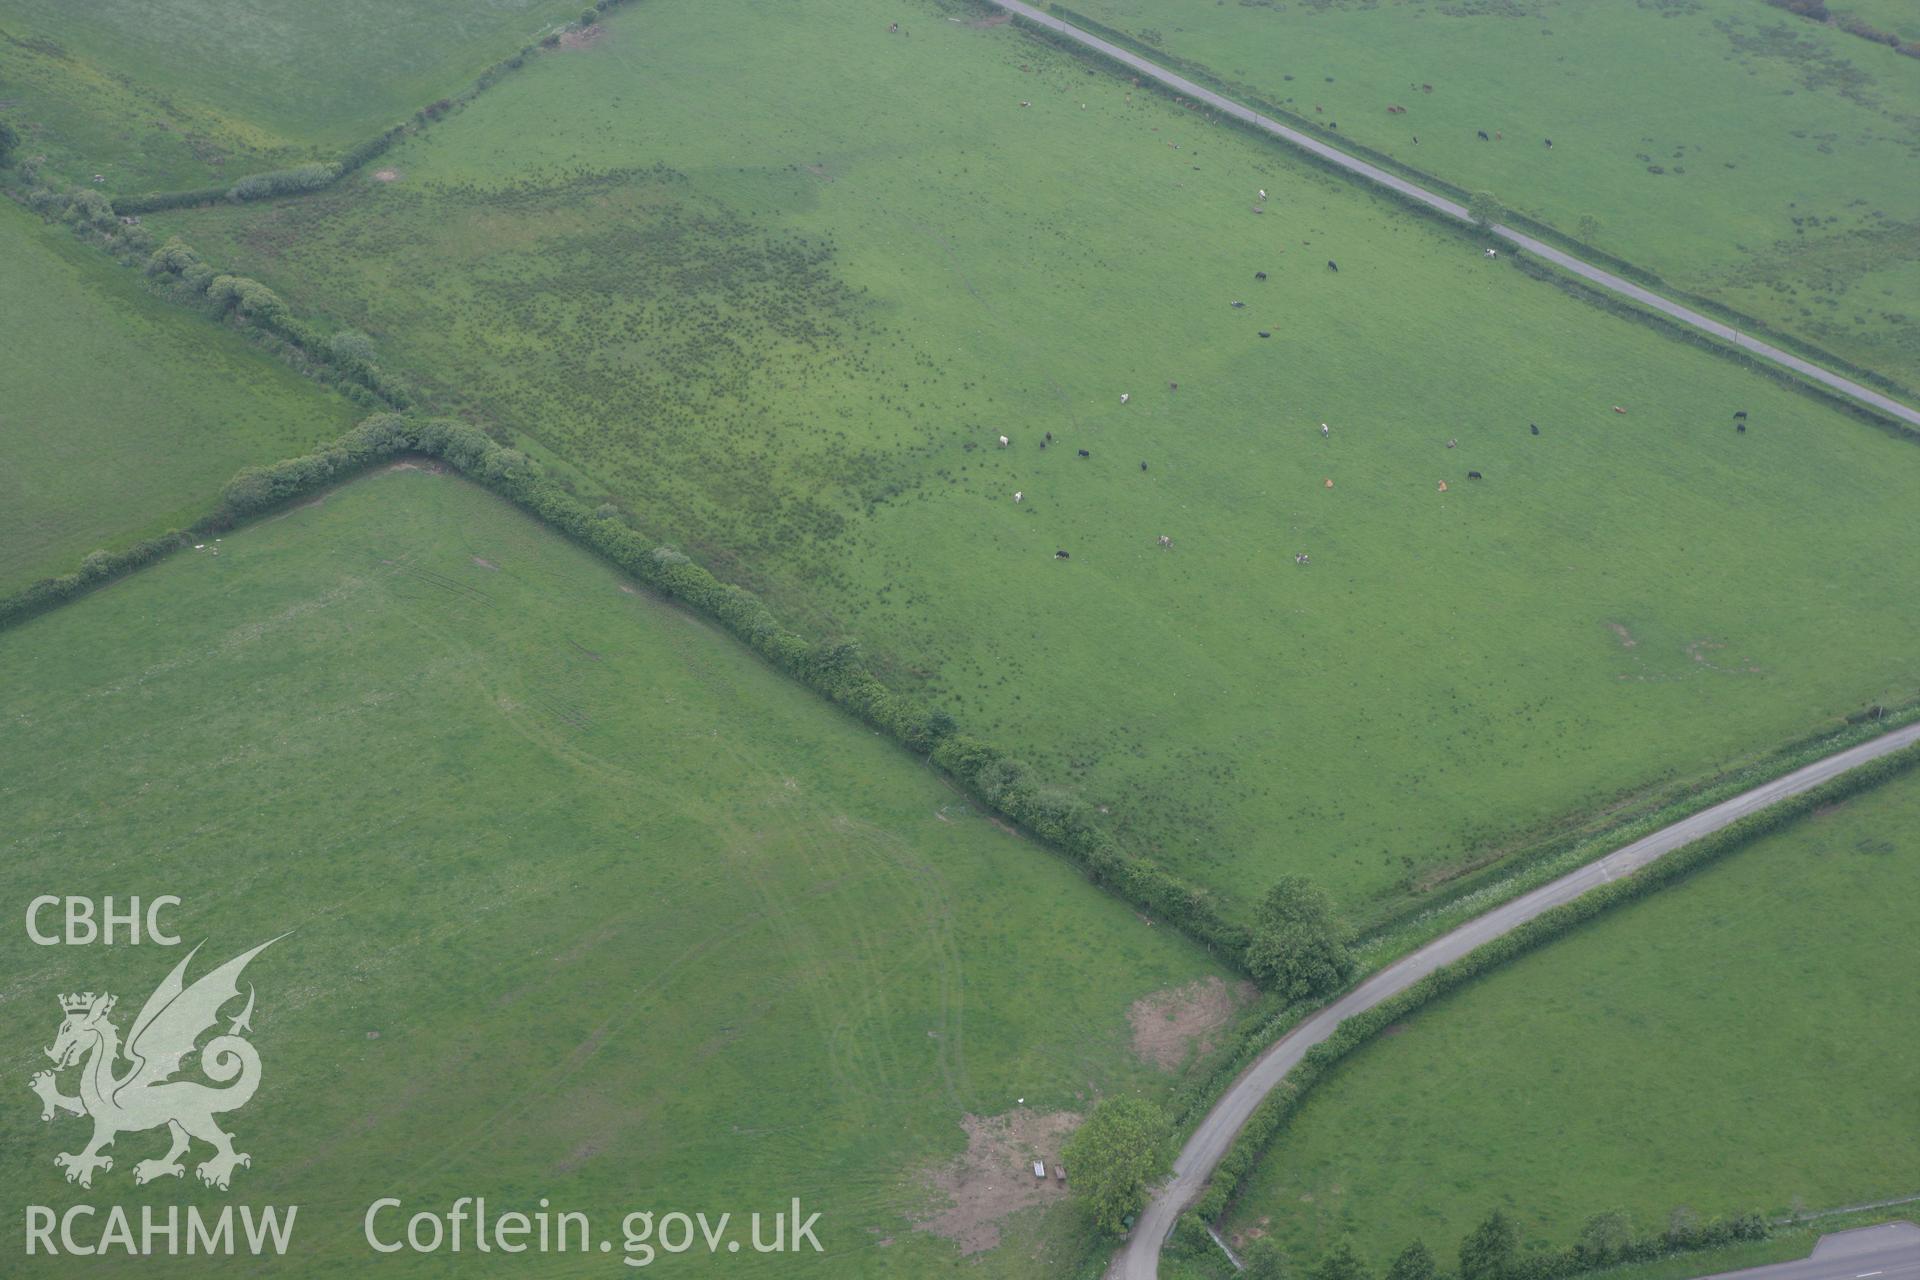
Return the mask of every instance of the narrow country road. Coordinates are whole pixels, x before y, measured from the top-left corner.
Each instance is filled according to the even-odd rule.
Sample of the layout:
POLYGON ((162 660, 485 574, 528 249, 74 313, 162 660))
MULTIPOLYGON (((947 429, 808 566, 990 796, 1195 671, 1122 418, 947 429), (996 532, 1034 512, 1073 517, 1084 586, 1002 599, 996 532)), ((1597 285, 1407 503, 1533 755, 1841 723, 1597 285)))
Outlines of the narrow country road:
POLYGON ((1834 1233, 1821 1237, 1808 1258, 1712 1276, 1706 1280, 1920 1280, 1920 1228, 1909 1222, 1901 1221, 1834 1233))
MULTIPOLYGON (((1190 98, 1200 101, 1342 168, 1466 223, 1473 221, 1465 207, 1192 82, 1147 59, 1018 0, 990 0, 993 4, 1101 53, 1190 98)), ((1633 300, 1745 351, 1768 359, 1909 424, 1920 426, 1920 411, 1811 362, 1739 332, 1736 328, 1693 310, 1504 225, 1494 225, 1491 233, 1600 287, 1633 300)))
MULTIPOLYGON (((1366 978, 1350 992, 1307 1017, 1261 1055, 1227 1090, 1188 1140, 1176 1159, 1173 1177, 1155 1192, 1107 1273, 1111 1280, 1155 1280, 1161 1246, 1183 1210, 1195 1199, 1255 1108, 1305 1055, 1347 1019, 1408 988, 1433 971, 1547 911, 1753 813, 1833 779, 1853 768, 1920 741, 1920 722, 1851 747, 1679 821, 1473 919, 1366 978)), ((1821 1277, 1796 1276, 1793 1280, 1825 1280, 1821 1277)))

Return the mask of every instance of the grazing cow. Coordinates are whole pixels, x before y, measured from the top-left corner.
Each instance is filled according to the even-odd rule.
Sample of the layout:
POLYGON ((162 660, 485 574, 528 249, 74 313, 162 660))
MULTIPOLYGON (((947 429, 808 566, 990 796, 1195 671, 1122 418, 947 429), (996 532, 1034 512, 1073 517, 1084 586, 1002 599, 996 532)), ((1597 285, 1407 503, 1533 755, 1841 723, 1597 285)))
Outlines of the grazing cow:
POLYGON ((1483 478, 1482 473, 1476 470, 1472 470, 1467 473, 1467 478, 1478 480, 1483 478))
POLYGON ((1310 557, 1305 553, 1297 553, 1294 558, 1297 565, 1307 565, 1310 561, 1310 557))
POLYGON ((1628 412, 1623 406, 1615 405, 1611 407, 1613 412, 1624 415, 1628 412))
POLYGON ((1140 463, 1140 470, 1145 473, 1148 469, 1148 465, 1146 461, 1142 460, 1140 463))
POLYGON ((1449 449, 1454 449, 1457 445, 1457 439, 1451 438, 1446 442, 1445 448, 1449 449))
POLYGON ((1334 488, 1334 482, 1330 477, 1323 480, 1323 487, 1329 489, 1334 488))
POLYGON ((1230 303, 1231 307, 1235 309, 1243 309, 1246 304, 1240 300, 1235 300, 1230 303))
POLYGON ((1552 149, 1554 144, 1550 138, 1544 139, 1544 144, 1547 149, 1552 149))
POLYGON ((1179 385, 1177 381, 1171 381, 1168 383, 1170 392, 1177 392, 1179 385))
POLYGON ((1001 434, 998 438, 998 446, 1003 449, 1009 447, 1010 442, 1008 437, 1001 434))
POLYGON ((1013 496, 1014 503, 1018 504, 1022 502, 1024 496, 1022 491, 1016 491, 1013 496))
POLYGON ((1130 393, 1122 393, 1120 396, 1120 402, 1123 406, 1128 403, 1130 398, 1130 393))
POLYGON ((1477 131, 1477 135, 1480 140, 1490 140, 1489 136, 1486 131, 1482 130, 1477 131))
POLYGON ((1747 429, 1745 422, 1736 423, 1736 431, 1739 433, 1745 433, 1747 429))
POLYGON ((1336 262, 1332 260, 1328 260, 1327 264, 1329 269, 1336 273, 1340 270, 1339 269, 1336 262))
POLYGON ((1490 247, 1485 252, 1485 257, 1490 259, 1497 258, 1497 249, 1490 247))
POLYGON ((1257 271, 1255 274, 1255 279, 1259 281, 1265 281, 1268 277, 1266 271, 1257 271))
POLYGON ((1734 413, 1734 418, 1742 420, 1746 419, 1748 415, 1747 411, 1741 410, 1734 413))
POLYGON ((1045 431, 1044 438, 1047 442, 1051 442, 1053 439, 1053 435, 1051 431, 1045 431))
POLYGON ((1084 448, 1078 450, 1078 456, 1081 458, 1090 458, 1090 451, 1084 448))
POLYGON ((1495 140, 1503 140, 1503 132, 1496 130, 1495 133, 1495 140))
POLYGON ((1258 336, 1263 339, 1266 339, 1272 337, 1270 331, 1263 330, 1258 332, 1258 336))
POLYGON ((1044 451, 1048 446, 1048 442, 1044 440, 1040 443, 1039 448, 1044 451))
POLYGON ((1158 545, 1164 549, 1170 549, 1172 545, 1172 540, 1170 536, 1162 535, 1158 539, 1158 545))
POLYGON ((1062 549, 1055 552, 1055 558, 1059 560, 1065 560, 1070 558, 1069 554, 1066 550, 1062 549))
POLYGON ((1443 480, 1438 482, 1438 492, 1448 492, 1448 484, 1443 480))
POLYGON ((1264 189, 1259 189, 1257 193, 1259 199, 1263 200, 1263 201, 1267 199, 1267 194, 1264 189))
POLYGON ((1540 430, 1536 424, 1530 423, 1530 433, 1535 436, 1540 435, 1540 430))
POLYGON ((1330 434, 1330 425, 1324 422, 1320 424, 1320 428, 1323 438, 1327 438, 1330 434))

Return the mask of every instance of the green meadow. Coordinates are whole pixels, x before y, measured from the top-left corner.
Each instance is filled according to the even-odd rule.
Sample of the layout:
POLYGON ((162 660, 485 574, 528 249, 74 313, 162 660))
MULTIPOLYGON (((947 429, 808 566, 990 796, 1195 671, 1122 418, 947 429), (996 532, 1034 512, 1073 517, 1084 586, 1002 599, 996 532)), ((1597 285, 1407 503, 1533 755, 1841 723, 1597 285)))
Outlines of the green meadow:
MULTIPOLYGON (((1535 0, 1493 4, 1425 0, 1202 3, 1197 0, 1072 0, 1071 9, 1372 150, 1469 191, 1491 191, 1507 206, 1658 275, 1680 289, 1720 302, 1914 390, 1920 383, 1920 59, 1753 0, 1640 0, 1636 3, 1535 0)), ((1910 4, 1834 4, 1835 11, 1920 40, 1910 4)))
POLYGON ((1678 1206, 1706 1217, 1738 1212, 1819 1211, 1912 1193, 1920 1183, 1920 1154, 1906 1138, 1920 1123, 1910 1029, 1920 1012, 1920 994, 1900 976, 1920 898, 1920 779, 1909 773, 1783 829, 1679 884, 1606 916, 1415 1014, 1363 1049, 1310 1096, 1294 1121, 1282 1130, 1229 1216, 1235 1234, 1271 1233, 1298 1262, 1308 1263, 1347 1234, 1377 1268, 1418 1238, 1449 1266, 1461 1238, 1494 1207, 1507 1212, 1527 1245, 1570 1246, 1588 1216, 1625 1209, 1641 1234, 1662 1231, 1678 1206))
MULTIPOLYGON (((955 1263, 961 1245, 915 1223, 998 1234, 999 1248, 968 1255, 973 1275, 1051 1274, 1080 1265, 1087 1232, 1056 1188, 1036 1195, 1025 1161, 1057 1148, 1063 1117, 1120 1092, 1159 1098, 1200 1063, 1195 1042, 1160 1035, 1151 1065, 1136 1046, 1142 997, 1227 975, 1191 945, 1094 890, 1069 866, 1004 830, 919 765, 698 621, 642 595, 597 562, 467 483, 403 465, 350 485, 0 635, 0 880, 15 905, 35 894, 180 896, 170 921, 206 968, 291 930, 248 969, 264 1083, 252 1104, 224 1119, 253 1160, 226 1196, 186 1182, 133 1187, 132 1164, 164 1149, 164 1134, 123 1134, 89 1193, 66 1185, 52 1158, 84 1140, 80 1120, 41 1125, 23 1088, 60 1021, 56 995, 86 988, 118 994, 121 1033, 184 947, 36 948, 17 925, 0 938, 0 1065, 16 1094, 0 1159, 0 1184, 22 1203, 299 1204, 292 1265, 299 1275, 365 1274, 361 1214, 379 1196, 403 1196, 409 1213, 484 1194, 495 1213, 551 1204, 590 1213, 599 1239, 632 1210, 770 1214, 796 1197, 820 1214, 821 1255, 661 1258, 677 1274, 926 1275, 955 1263), (966 1122, 992 1138, 965 1179, 952 1177, 969 1144, 966 1122)), ((608 1275, 603 1257, 485 1258, 377 1258, 382 1275, 608 1275)), ((250 1261, 147 1260, 138 1274, 252 1274, 250 1261)), ((68 1260, 15 1261, 10 1275, 71 1275, 68 1260)))
POLYGON ((306 200, 154 216, 216 263, 261 278, 320 323, 361 328, 429 403, 514 437, 726 577, 762 592, 797 627, 857 638, 884 672, 1106 809, 1117 833, 1237 907, 1286 869, 1318 875, 1363 923, 1425 899, 1459 872, 1525 847, 1561 825, 1721 768, 1864 707, 1916 693, 1907 637, 1920 621, 1920 456, 1910 444, 1656 331, 1575 300, 1419 218, 968 11, 899 13, 875 0, 832 6, 662 0, 614 15, 591 47, 541 58, 387 157, 396 179, 357 178, 306 200))
POLYGON ((56 0, 0 0, 0 99, 8 99, 5 117, 28 134, 27 153, 43 155, 70 179, 86 182, 97 171, 115 193, 198 188, 315 158, 328 160, 442 97, 460 92, 484 69, 581 14, 581 4, 564 0, 493 0, 483 5, 417 0, 402 5, 356 0, 317 5, 291 0, 262 0, 238 6, 203 0, 104 0, 79 11, 56 0))
POLYGON ((354 407, 251 348, 244 338, 162 303, 146 292, 136 275, 7 201, 0 201, 0 348, 5 354, 5 394, 0 396, 0 595, 41 577, 70 572, 93 549, 113 549, 203 516, 228 478, 243 464, 278 459, 339 434, 355 417, 354 407))

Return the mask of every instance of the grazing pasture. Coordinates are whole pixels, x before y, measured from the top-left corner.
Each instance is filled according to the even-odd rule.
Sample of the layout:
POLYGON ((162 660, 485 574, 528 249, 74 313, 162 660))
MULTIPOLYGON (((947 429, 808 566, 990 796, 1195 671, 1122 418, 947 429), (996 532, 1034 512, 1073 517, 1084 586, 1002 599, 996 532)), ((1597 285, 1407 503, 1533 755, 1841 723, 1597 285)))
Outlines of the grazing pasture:
POLYGON ((79 11, 57 0, 0 0, 0 99, 12 99, 5 117, 29 134, 29 146, 72 179, 84 182, 101 172, 110 191, 121 193, 220 186, 253 172, 316 158, 328 160, 429 104, 465 89, 481 71, 582 14, 579 0, 493 0, 481 6, 442 0, 344 0, 318 5, 295 0, 251 0, 244 7, 204 0, 104 0, 79 11))
POLYGON ((593 47, 536 62, 390 155, 400 181, 356 179, 302 200, 156 215, 215 262, 261 279, 319 321, 363 329, 431 404, 528 442, 659 537, 767 596, 795 626, 858 639, 886 673, 1104 808, 1119 835, 1240 908, 1287 869, 1313 873, 1363 922, 1429 898, 1458 874, 1651 788, 1689 781, 1863 707, 1916 693, 1909 638, 1920 623, 1920 455, 1912 444, 1484 257, 1480 246, 1002 26, 909 15, 872 0, 827 7, 661 0, 616 14, 593 47))
POLYGON ((117 548, 204 515, 224 482, 243 464, 277 459, 339 434, 354 415, 352 406, 250 347, 243 337, 159 302, 134 275, 10 202, 0 204, 0 470, 0 596, 41 577, 73 571, 92 550, 117 548))
MULTIPOLYGON (((1162 52, 1198 65, 1222 82, 1467 191, 1491 191, 1507 206, 1661 276, 1678 288, 1727 305, 1915 390, 1920 384, 1920 59, 1753 0, 1528 1, 1460 4, 1442 0, 1229 4, 1174 0, 1072 0, 1072 9, 1162 52)), ((1905 11, 1908 40, 1920 39, 1910 5, 1834 5, 1836 12, 1898 31, 1905 11)))
POLYGON ((1419 1237, 1449 1266, 1460 1239, 1494 1207, 1506 1211, 1526 1244, 1565 1248, 1591 1215, 1624 1208, 1641 1235, 1663 1230, 1676 1206, 1702 1215, 1828 1209, 1911 1193, 1920 1182, 1920 1151, 1901 1137, 1920 1126, 1911 1041, 1920 995, 1901 975, 1920 898, 1920 778, 1910 773, 1795 823, 1658 894, 1629 905, 1425 1008, 1362 1049, 1317 1089, 1277 1138, 1230 1215, 1234 1234, 1270 1233, 1302 1264, 1348 1234, 1377 1268, 1419 1237))
MULTIPOLYGON (((954 1263, 960 1237, 1003 1244, 968 1259, 983 1277, 1073 1272, 1087 1234, 1056 1185, 1036 1192, 1026 1164, 1099 1095, 1164 1096, 1230 1029, 1232 998, 1206 1026, 1153 1015, 1179 987, 1221 991, 1226 974, 1173 931, 1154 927, 979 811, 907 757, 698 621, 642 595, 596 561, 466 482, 403 466, 378 473, 0 635, 0 876, 11 904, 38 894, 180 896, 169 921, 207 966, 292 929, 248 970, 264 1084, 255 1101, 226 1119, 254 1160, 227 1196, 168 1181, 137 1190, 130 1170, 164 1135, 125 1134, 89 1194, 100 1203, 300 1204, 294 1268, 301 1275, 365 1270, 361 1214, 383 1194, 442 1211, 458 1196, 486 1194, 493 1214, 550 1201, 589 1213, 603 1236, 630 1210, 769 1214, 799 1196, 827 1252, 737 1259, 744 1274, 926 1275, 954 1263)), ((121 996, 121 1031, 183 950, 34 947, 16 920, 0 939, 0 1065, 19 1103, 0 1162, 0 1184, 37 1204, 74 1200, 52 1158, 78 1140, 79 1120, 42 1128, 23 1089, 59 1019, 57 994, 103 988, 121 996)), ((253 1275, 250 1259, 102 1262, 112 1275, 253 1275)), ((444 1274, 459 1258, 383 1260, 399 1275, 444 1274)), ((546 1257, 534 1272, 575 1275, 608 1261, 546 1257)), ((25 1260, 10 1275, 71 1274, 71 1262, 25 1260)), ((707 1275, 710 1259, 660 1259, 707 1275)))

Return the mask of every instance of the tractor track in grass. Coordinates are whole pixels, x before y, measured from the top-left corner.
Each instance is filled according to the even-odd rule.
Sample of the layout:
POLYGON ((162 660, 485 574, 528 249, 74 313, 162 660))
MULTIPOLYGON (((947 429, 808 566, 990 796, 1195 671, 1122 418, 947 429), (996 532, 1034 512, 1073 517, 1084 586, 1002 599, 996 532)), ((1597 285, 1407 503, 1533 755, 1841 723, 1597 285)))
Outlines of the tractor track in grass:
MULTIPOLYGON (((1193 82, 1132 51, 1112 43, 1019 0, 989 0, 993 5, 1125 66, 1170 89, 1194 99, 1339 168, 1455 220, 1473 224, 1467 207, 1193 82)), ((1742 333, 1737 328, 1692 309, 1514 229, 1497 224, 1488 228, 1489 233, 1610 293, 1621 296, 1732 346, 1736 350, 1766 359, 1911 426, 1920 427, 1920 411, 1804 358, 1742 333)))
POLYGON ((1313 1047, 1331 1036, 1342 1022, 1402 992, 1441 967, 1545 913, 1733 823, 1829 781, 1859 766, 1920 741, 1920 722, 1838 752, 1673 823, 1477 917, 1368 976, 1354 989, 1295 1024, 1232 1083, 1188 1138, 1175 1161, 1173 1177, 1156 1189, 1106 1274, 1109 1280, 1156 1280, 1160 1249, 1185 1208, 1203 1193, 1209 1177, 1255 1109, 1313 1047))

